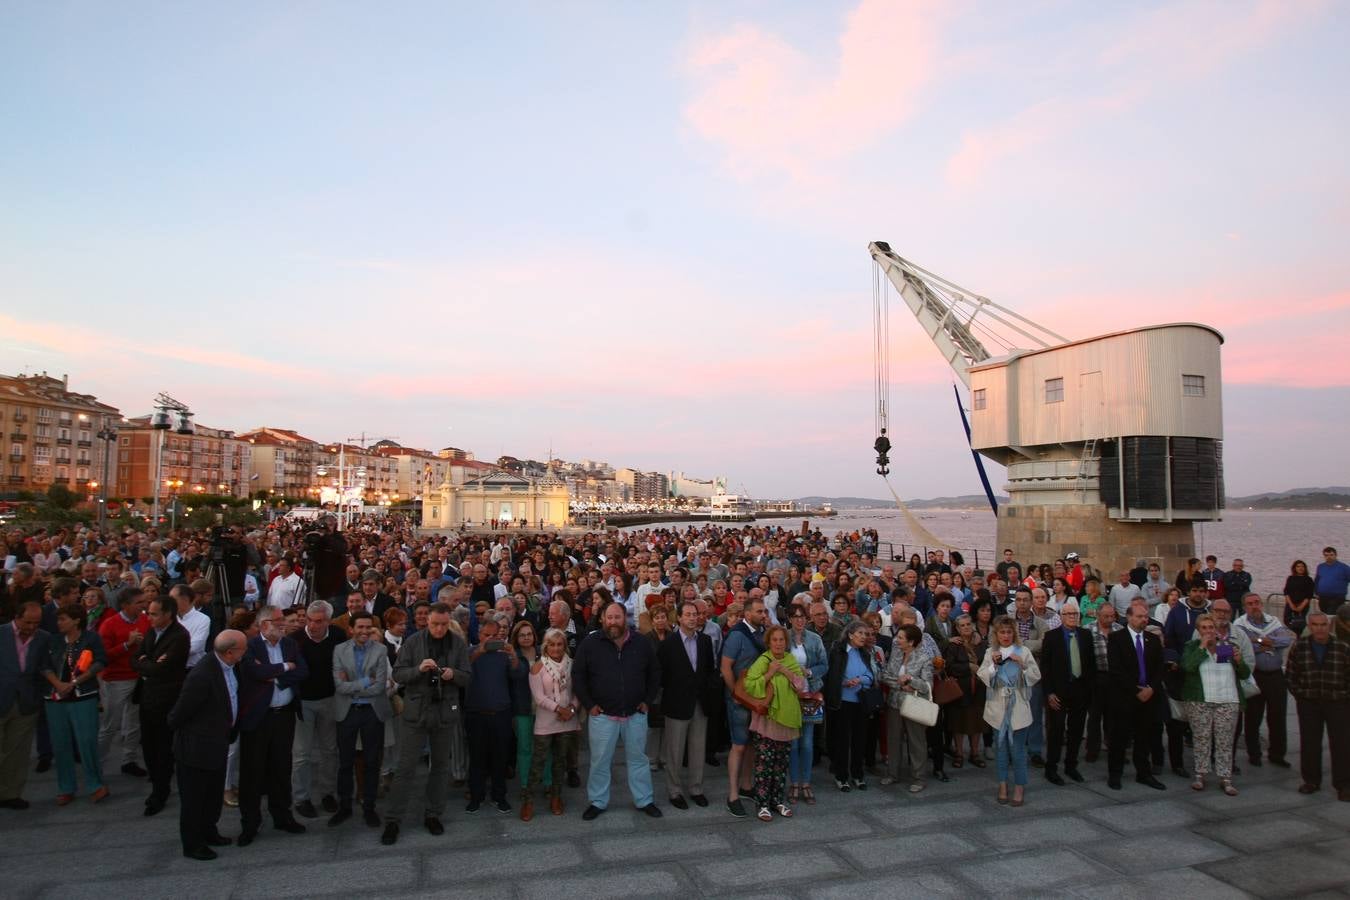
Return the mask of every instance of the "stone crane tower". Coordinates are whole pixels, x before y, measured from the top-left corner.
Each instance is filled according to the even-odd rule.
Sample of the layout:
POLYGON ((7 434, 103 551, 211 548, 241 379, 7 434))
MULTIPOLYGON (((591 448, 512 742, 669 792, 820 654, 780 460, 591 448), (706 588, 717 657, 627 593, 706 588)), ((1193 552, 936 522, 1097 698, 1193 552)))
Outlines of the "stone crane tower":
POLYGON ((1193 523, 1220 520, 1224 504, 1222 465, 1221 333, 1209 326, 1191 323, 1152 325, 1072 342, 895 254, 884 241, 868 245, 883 290, 895 289, 969 391, 971 447, 1006 468, 1009 501, 998 509, 997 548, 1012 547, 1023 562, 1052 560, 1073 551, 1102 571, 1108 583, 1139 559, 1158 561, 1169 579, 1196 552, 1193 523))

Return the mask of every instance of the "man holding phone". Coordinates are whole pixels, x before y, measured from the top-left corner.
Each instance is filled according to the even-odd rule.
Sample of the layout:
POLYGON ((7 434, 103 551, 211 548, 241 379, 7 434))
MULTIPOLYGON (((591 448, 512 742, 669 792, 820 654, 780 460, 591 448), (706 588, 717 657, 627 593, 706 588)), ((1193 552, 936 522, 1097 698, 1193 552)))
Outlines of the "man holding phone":
POLYGON ((469 781, 470 797, 466 812, 478 812, 485 798, 487 776, 491 775, 491 799, 498 812, 509 813, 512 809, 506 798, 506 769, 510 753, 513 722, 511 688, 511 673, 519 663, 514 649, 503 639, 507 617, 501 613, 490 613, 479 622, 479 643, 470 654, 471 683, 465 694, 466 728, 470 757, 469 781))

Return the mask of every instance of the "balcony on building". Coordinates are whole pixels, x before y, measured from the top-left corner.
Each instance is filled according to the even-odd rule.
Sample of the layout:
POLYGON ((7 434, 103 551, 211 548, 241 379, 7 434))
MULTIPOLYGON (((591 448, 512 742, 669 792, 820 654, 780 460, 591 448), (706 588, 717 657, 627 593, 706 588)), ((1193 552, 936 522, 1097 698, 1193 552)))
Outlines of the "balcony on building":
MULTIPOLYGON (((78 446, 82 448, 92 448, 92 441, 88 440, 79 440, 77 443, 78 446)), ((65 443, 69 444, 69 439, 64 439, 65 443)))
POLYGON ((27 440, 28 435, 20 430, 16 430, 10 433, 10 439, 21 441, 27 440))
POLYGON ((22 462, 26 459, 25 454, 21 453, 9 453, 9 460, 12 462, 22 462))
POLYGON ((65 437, 66 438, 58 437, 55 444, 65 446, 70 446, 72 442, 71 438, 65 437))

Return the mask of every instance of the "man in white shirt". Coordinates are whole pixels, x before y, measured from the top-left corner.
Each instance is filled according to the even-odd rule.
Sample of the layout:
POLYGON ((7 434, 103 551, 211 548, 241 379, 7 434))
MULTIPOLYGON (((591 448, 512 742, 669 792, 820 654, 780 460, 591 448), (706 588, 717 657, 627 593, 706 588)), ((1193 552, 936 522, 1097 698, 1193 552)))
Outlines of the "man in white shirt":
POLYGON ((1119 618, 1127 618, 1130 605, 1134 600, 1142 597, 1141 589, 1131 581, 1129 571, 1125 570, 1120 573, 1119 582, 1111 587, 1108 597, 1110 603, 1116 610, 1119 618))
POLYGON ((277 569, 278 573, 269 586, 267 598, 267 605, 285 610, 302 602, 302 597, 304 585, 302 580, 293 570, 291 563, 288 559, 283 558, 278 563, 277 569))
POLYGON ((192 668, 204 657, 211 624, 209 616, 197 609, 194 603, 194 595, 187 585, 176 585, 169 591, 178 608, 178 621, 189 633, 190 642, 187 667, 192 668))

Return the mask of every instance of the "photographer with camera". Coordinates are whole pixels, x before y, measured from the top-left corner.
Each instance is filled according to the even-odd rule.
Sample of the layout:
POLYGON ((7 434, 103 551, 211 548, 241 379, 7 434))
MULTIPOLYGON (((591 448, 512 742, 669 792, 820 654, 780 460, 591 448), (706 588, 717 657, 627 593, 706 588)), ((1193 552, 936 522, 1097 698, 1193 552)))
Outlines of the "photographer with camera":
POLYGON ((344 537, 337 529, 336 516, 329 515, 322 518, 322 531, 305 534, 306 570, 313 573, 312 587, 315 599, 323 599, 334 605, 341 605, 346 595, 346 571, 348 559, 348 546, 344 537))
POLYGON ((429 609, 426 628, 406 636, 393 668, 393 680, 404 687, 404 710, 400 720, 397 744, 399 751, 398 767, 388 800, 382 843, 390 846, 397 841, 404 809, 410 802, 423 748, 430 745, 430 766, 423 800, 425 828, 433 835, 444 834, 444 828, 440 820, 445 808, 449 786, 451 740, 461 716, 462 692, 469 687, 471 678, 468 647, 463 638, 450 629, 450 610, 439 602, 429 609))

